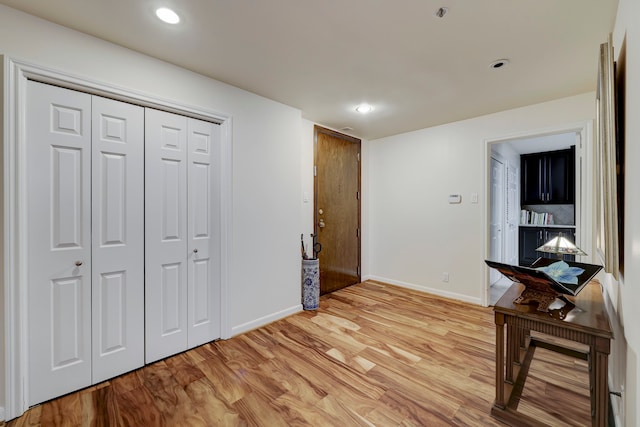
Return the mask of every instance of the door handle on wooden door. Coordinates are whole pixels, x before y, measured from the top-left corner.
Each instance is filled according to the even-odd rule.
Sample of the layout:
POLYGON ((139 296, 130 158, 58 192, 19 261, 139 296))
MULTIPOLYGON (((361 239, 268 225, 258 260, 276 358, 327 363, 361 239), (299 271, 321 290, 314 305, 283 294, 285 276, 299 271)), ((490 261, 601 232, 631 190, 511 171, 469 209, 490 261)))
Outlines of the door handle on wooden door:
POLYGON ((324 228, 325 226, 324 220, 322 219, 320 219, 318 225, 319 228, 324 228))

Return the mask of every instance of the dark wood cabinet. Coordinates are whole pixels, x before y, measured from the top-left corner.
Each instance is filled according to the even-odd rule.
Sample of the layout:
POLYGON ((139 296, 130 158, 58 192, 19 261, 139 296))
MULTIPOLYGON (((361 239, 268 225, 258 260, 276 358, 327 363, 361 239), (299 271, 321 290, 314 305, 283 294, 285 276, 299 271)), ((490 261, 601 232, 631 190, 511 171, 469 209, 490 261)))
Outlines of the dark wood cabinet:
POLYGON ((521 205, 552 204, 573 204, 575 200, 575 147, 568 149, 541 153, 527 154, 521 156, 521 205))
POLYGON ((534 227, 520 227, 519 232, 519 265, 524 266, 529 266, 542 255, 534 249, 538 247, 545 242, 539 243, 542 241, 544 232, 542 228, 534 227))
MULTIPOLYGON (((519 265, 524 266, 529 266, 540 257, 553 258, 557 258, 556 254, 545 253, 536 251, 537 248, 553 238, 561 234, 573 242, 575 242, 575 229, 571 228, 528 227, 520 226, 519 231, 519 265)), ((575 261, 575 255, 564 255, 563 259, 569 261, 575 261)))

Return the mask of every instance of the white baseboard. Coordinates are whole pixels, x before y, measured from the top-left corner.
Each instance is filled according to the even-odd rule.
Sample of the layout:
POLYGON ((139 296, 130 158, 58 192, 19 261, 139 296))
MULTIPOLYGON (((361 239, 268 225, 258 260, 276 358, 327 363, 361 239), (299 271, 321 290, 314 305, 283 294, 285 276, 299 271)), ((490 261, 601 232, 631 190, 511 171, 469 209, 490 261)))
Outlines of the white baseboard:
POLYGON ((232 337, 268 324, 286 317, 299 312, 303 310, 302 303, 294 306, 268 315, 251 321, 240 325, 235 326, 231 328, 231 335, 232 337))
POLYGON ((476 298, 465 295, 452 292, 449 292, 414 284, 377 276, 369 275, 365 280, 372 280, 390 284, 439 296, 460 301, 471 303, 478 305, 482 305, 482 302, 480 298, 476 298))

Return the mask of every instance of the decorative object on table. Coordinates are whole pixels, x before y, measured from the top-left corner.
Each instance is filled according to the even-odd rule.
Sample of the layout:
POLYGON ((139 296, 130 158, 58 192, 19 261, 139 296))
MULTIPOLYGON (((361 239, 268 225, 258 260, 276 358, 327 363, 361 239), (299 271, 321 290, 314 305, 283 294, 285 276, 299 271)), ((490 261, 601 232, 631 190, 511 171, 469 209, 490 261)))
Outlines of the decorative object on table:
POLYGON ((317 241, 317 235, 311 234, 313 256, 311 259, 306 253, 306 249, 304 243, 303 235, 301 235, 302 267, 302 301, 303 309, 308 310, 316 310, 319 306, 320 283, 319 260, 317 257, 322 248, 321 244, 317 241))
POLYGON ((539 267, 536 269, 544 272, 551 277, 557 281, 561 283, 574 285, 578 283, 578 276, 582 274, 585 270, 581 268, 577 267, 572 267, 568 264, 561 260, 545 266, 539 267))
POLYGON ((587 254, 579 248, 572 242, 561 234, 553 238, 536 249, 536 251, 557 254, 559 259, 561 259, 563 255, 576 255, 583 256, 587 254))
POLYGON ((484 260, 488 266, 497 270, 512 281, 522 283, 525 287, 519 296, 513 302, 519 304, 538 304, 537 311, 548 312, 550 305, 560 296, 576 296, 591 279, 601 270, 603 266, 567 261, 560 261, 556 259, 540 258, 530 267, 516 266, 484 260))

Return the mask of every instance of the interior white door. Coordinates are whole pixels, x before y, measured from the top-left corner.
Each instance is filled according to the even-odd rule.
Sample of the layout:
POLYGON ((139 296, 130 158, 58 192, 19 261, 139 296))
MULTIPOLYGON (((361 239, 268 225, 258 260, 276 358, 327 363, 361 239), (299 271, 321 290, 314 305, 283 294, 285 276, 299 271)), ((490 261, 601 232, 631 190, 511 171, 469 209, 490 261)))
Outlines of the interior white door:
POLYGON ((27 188, 26 197, 28 216, 27 234, 29 267, 27 272, 28 312, 29 405, 33 405, 91 384, 91 171, 91 95, 30 81, 27 86, 26 120, 30 124, 26 128, 27 188))
POLYGON ((188 248, 187 225, 187 117, 147 108, 145 112, 145 319, 145 361, 149 363, 185 350, 187 346, 187 273, 186 256, 188 248))
POLYGON ((216 339, 221 336, 220 303, 220 204, 220 126, 206 121, 188 119, 188 234, 189 238, 188 271, 188 347, 191 348, 216 339))
POLYGON ((92 96, 92 310, 93 384, 102 381, 144 365, 144 163, 144 108, 130 104, 100 97, 92 96))
MULTIPOLYGON (((491 160, 491 180, 490 211, 490 252, 491 260, 499 262, 503 262, 503 233, 504 185, 504 164, 498 160, 492 157, 491 160)), ((490 280, 491 285, 501 278, 500 273, 490 268, 491 273, 490 280)))

